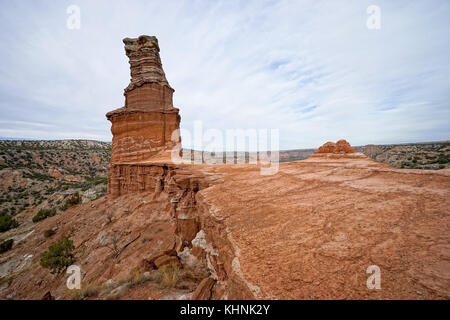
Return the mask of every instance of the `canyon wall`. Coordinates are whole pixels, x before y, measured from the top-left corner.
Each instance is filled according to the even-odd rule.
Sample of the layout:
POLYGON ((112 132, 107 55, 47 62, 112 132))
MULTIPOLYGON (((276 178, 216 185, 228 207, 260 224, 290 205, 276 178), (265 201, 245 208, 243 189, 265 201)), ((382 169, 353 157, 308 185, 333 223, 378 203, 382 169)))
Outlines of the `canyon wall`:
POLYGON ((179 263, 184 267, 206 269, 211 275, 203 280, 190 298, 195 299, 253 299, 257 296, 252 291, 252 286, 245 282, 240 270, 237 258, 238 251, 223 220, 213 214, 214 210, 200 192, 217 183, 217 177, 205 173, 202 166, 184 165, 176 165, 169 163, 150 163, 148 164, 121 164, 112 166, 111 196, 119 203, 128 196, 140 194, 144 197, 150 195, 153 203, 159 203, 169 214, 174 224, 173 232, 176 239, 176 245, 170 250, 162 251, 142 259, 142 266, 148 270, 152 270, 160 261, 170 261, 179 263))

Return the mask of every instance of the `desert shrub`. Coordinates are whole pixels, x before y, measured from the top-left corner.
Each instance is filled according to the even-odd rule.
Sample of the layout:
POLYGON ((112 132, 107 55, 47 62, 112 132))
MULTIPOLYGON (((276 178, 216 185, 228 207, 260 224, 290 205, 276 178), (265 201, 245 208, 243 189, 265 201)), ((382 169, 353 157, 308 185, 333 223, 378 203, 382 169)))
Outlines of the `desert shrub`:
POLYGON ((13 245, 14 241, 13 239, 9 239, 9 240, 4 241, 1 243, 0 244, 0 254, 5 252, 11 249, 13 245))
POLYGON ((159 275, 156 275, 149 272, 145 272, 145 271, 140 269, 136 269, 131 271, 127 278, 123 281, 122 282, 128 284, 130 288, 133 287, 138 286, 148 281, 156 280, 157 279, 159 275))
POLYGON ((77 193, 75 193, 66 200, 64 204, 61 208, 64 211, 73 206, 80 204, 82 201, 81 196, 77 193))
POLYGON ((111 223, 113 219, 114 215, 113 212, 109 211, 106 215, 107 220, 107 224, 111 223))
POLYGON ((83 285, 82 284, 81 289, 74 289, 70 290, 68 294, 66 295, 66 299, 71 300, 82 300, 85 298, 96 296, 100 293, 101 289, 102 288, 97 286, 91 285, 83 285))
POLYGON ((19 224, 18 222, 9 215, 1 215, 0 218, 0 232, 4 232, 13 228, 16 228, 19 224))
POLYGON ((72 252, 74 248, 73 241, 66 237, 62 237, 59 241, 52 243, 49 247, 47 251, 43 252, 41 256, 40 263, 42 267, 50 269, 52 273, 58 273, 68 266, 74 263, 75 260, 72 252))
POLYGON ((161 277, 161 283, 167 287, 175 287, 179 279, 179 269, 177 265, 175 264, 169 264, 161 266, 158 270, 158 271, 161 277))
POLYGON ((186 280, 190 281, 199 282, 204 279, 210 276, 210 274, 207 269, 201 268, 196 268, 188 267, 181 270, 180 269, 179 278, 181 280, 186 280))
POLYGON ((40 209, 36 215, 32 218, 32 221, 35 223, 45 219, 52 216, 56 215, 56 211, 53 209, 54 210, 48 209, 40 209))
POLYGON ((52 236, 56 233, 53 229, 47 229, 49 230, 45 230, 44 235, 45 238, 48 238, 52 236))

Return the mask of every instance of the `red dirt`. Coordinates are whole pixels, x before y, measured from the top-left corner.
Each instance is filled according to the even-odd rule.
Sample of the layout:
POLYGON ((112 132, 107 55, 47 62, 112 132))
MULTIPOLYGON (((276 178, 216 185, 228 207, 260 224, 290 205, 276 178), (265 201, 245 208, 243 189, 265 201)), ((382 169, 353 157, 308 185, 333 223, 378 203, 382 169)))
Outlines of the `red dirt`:
POLYGON ((364 157, 342 157, 338 159, 318 159, 313 157, 304 161, 282 164, 278 173, 272 176, 261 176, 258 170, 249 167, 212 169, 217 172, 227 171, 222 184, 215 185, 200 192, 200 196, 213 208, 215 217, 221 220, 236 245, 235 254, 239 261, 243 277, 252 286, 255 298, 296 299, 423 299, 450 298, 450 171, 427 172, 416 170, 400 170, 376 163, 364 157), (371 264, 381 267, 381 290, 369 290, 366 286, 366 270, 371 264))

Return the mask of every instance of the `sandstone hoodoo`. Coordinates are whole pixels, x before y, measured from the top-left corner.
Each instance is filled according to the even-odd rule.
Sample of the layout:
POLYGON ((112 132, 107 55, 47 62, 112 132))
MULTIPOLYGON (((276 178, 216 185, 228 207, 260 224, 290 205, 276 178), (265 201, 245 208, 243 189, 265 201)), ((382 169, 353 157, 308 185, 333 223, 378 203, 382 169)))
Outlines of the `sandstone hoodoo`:
POLYGON ((331 142, 327 142, 321 146, 318 150, 311 155, 310 158, 321 159, 329 159, 329 158, 333 159, 356 158, 368 158, 363 154, 355 150, 346 140, 342 139, 335 142, 337 143, 331 142))
POLYGON ((169 84, 165 76, 159 54, 159 45, 156 37, 143 35, 137 38, 127 38, 123 39, 126 54, 129 58, 131 78, 130 84, 124 89, 125 101, 125 106, 110 112, 106 114, 107 119, 112 122, 111 131, 113 135, 111 161, 108 184, 108 193, 113 196, 117 196, 126 192, 153 190, 158 187, 159 180, 154 177, 162 175, 164 171, 162 167, 144 165, 152 159, 158 158, 169 161, 172 151, 180 141, 180 138, 173 138, 179 129, 180 121, 179 110, 173 106, 172 99, 174 90, 169 84))
POLYGON ((112 123, 111 131, 113 135, 111 163, 143 162, 159 154, 164 154, 172 149, 178 141, 174 142, 171 139, 173 132, 179 129, 180 119, 179 110, 173 106, 172 99, 174 90, 169 84, 165 76, 159 54, 159 48, 157 37, 144 35, 137 38, 125 38, 123 41, 125 45, 125 52, 129 59, 131 74, 130 84, 124 89, 125 101, 125 106, 110 112, 105 115, 112 123))

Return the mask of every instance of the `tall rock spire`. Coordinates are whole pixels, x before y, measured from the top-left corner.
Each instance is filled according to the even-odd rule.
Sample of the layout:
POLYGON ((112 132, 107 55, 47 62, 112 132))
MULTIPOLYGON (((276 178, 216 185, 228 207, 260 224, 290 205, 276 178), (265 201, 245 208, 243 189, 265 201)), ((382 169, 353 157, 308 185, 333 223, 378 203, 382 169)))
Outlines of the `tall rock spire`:
POLYGON ((136 163, 149 161, 156 156, 168 156, 177 143, 171 140, 172 133, 179 129, 180 119, 179 110, 173 107, 172 97, 174 89, 170 87, 163 70, 159 52, 159 45, 156 37, 143 35, 137 38, 126 38, 122 41, 125 45, 125 52, 129 59, 131 79, 129 85, 124 89, 125 103, 123 107, 107 113, 106 118, 112 122, 111 131, 113 135, 111 164, 120 163, 136 163))

